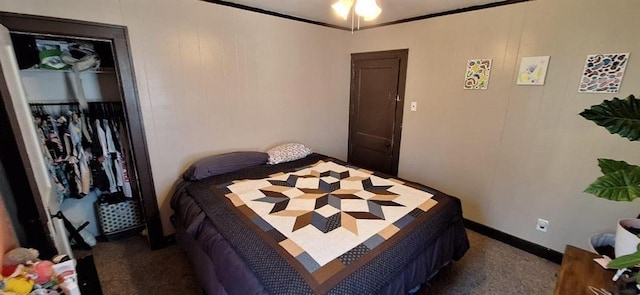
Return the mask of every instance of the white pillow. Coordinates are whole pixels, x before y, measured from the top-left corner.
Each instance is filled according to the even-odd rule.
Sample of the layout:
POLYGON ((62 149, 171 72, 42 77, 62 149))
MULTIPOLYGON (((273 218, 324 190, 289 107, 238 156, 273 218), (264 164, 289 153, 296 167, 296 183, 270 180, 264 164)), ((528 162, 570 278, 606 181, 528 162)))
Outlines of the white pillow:
POLYGON ((298 143, 287 143, 275 147, 268 150, 267 153, 269 157, 267 164, 272 164, 270 165, 281 163, 297 160, 305 157, 311 154, 312 150, 302 144, 298 143))

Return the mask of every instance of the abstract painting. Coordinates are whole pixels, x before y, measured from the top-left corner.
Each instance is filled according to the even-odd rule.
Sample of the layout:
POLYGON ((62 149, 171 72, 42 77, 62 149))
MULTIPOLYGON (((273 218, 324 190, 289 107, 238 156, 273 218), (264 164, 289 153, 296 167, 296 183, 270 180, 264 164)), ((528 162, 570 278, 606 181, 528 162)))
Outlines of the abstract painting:
POLYGON ((473 60, 468 60, 466 74, 465 76, 464 89, 479 89, 483 90, 487 89, 489 80, 492 60, 490 59, 475 59, 473 60))
POLYGON ((611 54, 602 54, 588 55, 585 64, 578 91, 584 93, 618 93, 624 74, 630 53, 613 53, 611 54))
POLYGON ((548 66, 550 57, 548 56, 538 56, 534 57, 523 57, 521 60, 520 67, 518 72, 518 76, 517 85, 544 85, 548 66))

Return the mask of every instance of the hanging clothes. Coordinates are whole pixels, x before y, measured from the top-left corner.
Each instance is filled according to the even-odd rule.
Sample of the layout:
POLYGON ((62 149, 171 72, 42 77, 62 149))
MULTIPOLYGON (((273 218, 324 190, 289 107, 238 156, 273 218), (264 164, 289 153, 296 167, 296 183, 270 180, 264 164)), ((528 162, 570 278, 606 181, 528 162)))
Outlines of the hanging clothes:
POLYGON ((114 174, 112 158, 107 145, 107 136, 105 131, 101 125, 101 120, 97 119, 95 121, 95 131, 98 135, 99 140, 102 152, 102 160, 100 161, 103 167, 109 182, 109 192, 113 193, 118 191, 114 174))
POLYGON ((116 147, 116 143, 114 141, 115 134, 114 136, 112 129, 111 122, 105 119, 103 121, 103 126, 105 127, 105 131, 107 142, 107 148, 108 148, 112 163, 112 167, 113 167, 116 185, 119 187, 123 187, 123 176, 121 160, 121 155, 116 147))
POLYGON ((111 130, 113 131, 115 139, 116 148, 122 152, 118 152, 118 159, 120 163, 121 171, 121 176, 120 174, 122 185, 123 193, 126 197, 130 198, 133 196, 130 181, 127 170, 126 165, 125 154, 127 154, 127 151, 121 148, 126 146, 122 141, 120 134, 123 134, 121 129, 123 124, 118 124, 120 123, 116 121, 112 121, 113 125, 111 130))
POLYGON ((64 104, 54 105, 32 104, 32 112, 37 133, 41 143, 44 158, 49 170, 51 179, 60 202, 68 198, 82 198, 93 190, 98 190, 104 193, 113 193, 120 192, 127 197, 133 196, 128 176, 126 170, 126 164, 120 134, 123 119, 121 107, 114 104, 102 103, 97 103, 86 112, 81 112, 77 105, 64 104), (65 105, 68 110, 63 110, 65 105))
POLYGON ((90 191, 91 183, 90 170, 88 166, 88 162, 83 145, 83 122, 80 115, 77 113, 73 112, 70 114, 69 133, 73 148, 73 157, 77 157, 77 166, 80 186, 79 190, 82 195, 87 195, 90 191))

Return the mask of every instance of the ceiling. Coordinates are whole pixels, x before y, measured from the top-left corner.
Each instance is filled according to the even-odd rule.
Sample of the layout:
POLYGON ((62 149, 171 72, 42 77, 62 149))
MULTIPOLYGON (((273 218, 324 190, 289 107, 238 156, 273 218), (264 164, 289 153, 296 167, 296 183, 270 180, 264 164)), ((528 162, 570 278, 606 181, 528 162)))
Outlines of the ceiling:
MULTIPOLYGON (((366 26, 382 24, 435 14, 470 8, 471 10, 500 5, 528 1, 526 0, 409 0, 377 0, 378 5, 382 8, 382 14, 376 19, 369 22, 361 22, 360 26, 366 26)), ((332 11, 331 6, 337 0, 226 0, 224 1, 208 1, 219 4, 234 6, 241 8, 255 8, 268 11, 340 27, 345 28, 351 28, 351 20, 344 20, 332 11)))

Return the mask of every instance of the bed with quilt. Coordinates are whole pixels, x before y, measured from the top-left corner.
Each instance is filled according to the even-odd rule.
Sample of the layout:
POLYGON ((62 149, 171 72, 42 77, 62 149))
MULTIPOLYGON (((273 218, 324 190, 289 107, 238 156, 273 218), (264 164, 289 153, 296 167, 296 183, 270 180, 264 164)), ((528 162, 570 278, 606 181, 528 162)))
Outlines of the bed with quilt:
POLYGON ((172 220, 176 228, 176 237, 193 265, 198 280, 207 295, 222 294, 406 294, 413 288, 426 282, 447 264, 462 257, 469 246, 463 222, 460 200, 425 186, 356 167, 330 157, 315 153, 298 160, 271 165, 263 164, 200 179, 196 181, 183 181, 178 184, 171 201, 175 213, 172 220))

